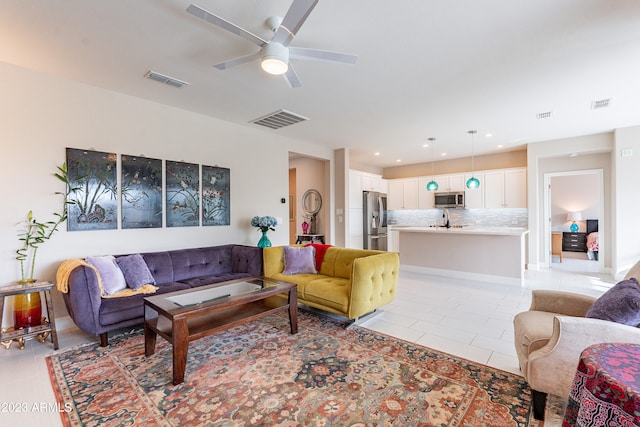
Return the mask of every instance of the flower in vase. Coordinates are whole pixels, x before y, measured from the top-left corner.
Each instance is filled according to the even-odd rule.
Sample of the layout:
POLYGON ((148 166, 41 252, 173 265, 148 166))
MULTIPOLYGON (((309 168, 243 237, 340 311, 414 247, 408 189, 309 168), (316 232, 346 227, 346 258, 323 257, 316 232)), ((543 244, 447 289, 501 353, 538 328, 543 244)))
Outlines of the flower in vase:
POLYGON ((263 232, 270 230, 275 231, 275 226, 277 225, 277 221, 275 217, 269 216, 254 216, 251 220, 251 226, 254 227, 263 232))

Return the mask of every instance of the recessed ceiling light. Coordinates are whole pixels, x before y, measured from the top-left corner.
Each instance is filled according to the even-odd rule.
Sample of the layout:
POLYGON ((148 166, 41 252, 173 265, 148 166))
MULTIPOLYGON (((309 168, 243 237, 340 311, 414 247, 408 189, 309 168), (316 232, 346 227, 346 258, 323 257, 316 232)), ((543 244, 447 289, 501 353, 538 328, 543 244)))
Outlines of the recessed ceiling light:
POLYGON ((400 159, 397 159, 396 162, 399 163, 403 160, 400 159))
POLYGON ((424 149, 425 148, 429 147, 429 144, 425 143, 426 144, 423 144, 424 149))
POLYGON ((493 136, 492 133, 488 133, 486 134, 485 135, 486 138, 491 138, 493 136))
POLYGON ((374 155, 376 156, 380 156, 380 152, 375 152, 374 155))
POLYGON ((501 144, 497 145, 497 148, 501 148, 505 147, 501 144))
POLYGON ((441 156, 446 156, 447 154, 448 153, 445 152, 441 153, 441 156))

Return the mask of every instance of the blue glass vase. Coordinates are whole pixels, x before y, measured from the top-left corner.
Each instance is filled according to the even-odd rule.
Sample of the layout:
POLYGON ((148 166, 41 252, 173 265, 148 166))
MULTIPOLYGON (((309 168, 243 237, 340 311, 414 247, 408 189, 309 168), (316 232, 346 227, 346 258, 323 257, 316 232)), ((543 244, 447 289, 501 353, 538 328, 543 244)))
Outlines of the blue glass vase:
POLYGON ((259 241, 257 245, 260 248, 271 247, 272 245, 268 237, 267 236, 267 231, 262 231, 262 236, 259 241))

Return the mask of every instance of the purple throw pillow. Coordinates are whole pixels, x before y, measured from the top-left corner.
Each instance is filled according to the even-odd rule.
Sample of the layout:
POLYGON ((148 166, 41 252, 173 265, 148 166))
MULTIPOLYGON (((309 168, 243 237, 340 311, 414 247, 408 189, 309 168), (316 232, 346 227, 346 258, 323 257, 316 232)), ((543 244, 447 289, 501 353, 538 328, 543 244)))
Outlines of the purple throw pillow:
POLYGON ((284 269, 283 274, 287 275, 300 274, 317 274, 315 263, 315 248, 311 246, 305 247, 293 247, 283 246, 284 258, 284 269))
POLYGON ((117 258, 116 261, 123 273, 126 283, 131 289, 136 290, 146 284, 155 284, 155 280, 152 275, 146 263, 140 254, 131 254, 133 255, 122 256, 117 258))
POLYGON ((116 261, 114 256, 109 255, 107 256, 98 256, 94 257, 90 256, 86 258, 87 262, 95 267, 99 272, 102 283, 102 288, 103 294, 112 295, 121 290, 125 289, 127 286, 124 276, 116 261))
POLYGON ((607 291, 600 297, 593 304, 586 313, 586 317, 611 321, 631 326, 636 326, 640 325, 640 286, 635 278, 621 281, 607 291))

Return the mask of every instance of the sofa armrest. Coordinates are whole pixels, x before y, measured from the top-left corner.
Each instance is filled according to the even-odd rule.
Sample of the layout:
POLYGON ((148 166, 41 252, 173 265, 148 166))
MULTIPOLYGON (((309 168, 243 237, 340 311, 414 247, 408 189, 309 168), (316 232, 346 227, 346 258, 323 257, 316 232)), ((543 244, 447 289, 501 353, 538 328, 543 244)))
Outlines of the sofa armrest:
POLYGON ((582 350, 591 345, 606 342, 624 342, 640 344, 640 329, 604 320, 580 317, 562 316, 555 316, 554 321, 554 327, 553 334, 548 344, 530 354, 527 369, 527 380, 531 387, 536 390, 562 397, 568 397, 582 350))
POLYGON ((548 290, 533 290, 530 311, 542 311, 561 314, 569 316, 584 317, 596 298, 591 296, 560 291, 548 290))
POLYGON ((395 298, 397 287, 399 271, 399 257, 397 252, 388 252, 357 258, 354 260, 351 278, 351 291, 348 317, 354 319, 370 312, 381 306, 390 302, 395 298))
POLYGON ((69 288, 68 293, 63 295, 68 312, 78 327, 89 334, 97 335, 102 332, 99 321, 99 315, 101 303, 101 296, 100 289, 96 272, 90 268, 81 266, 73 270, 70 275, 68 284, 69 288))

